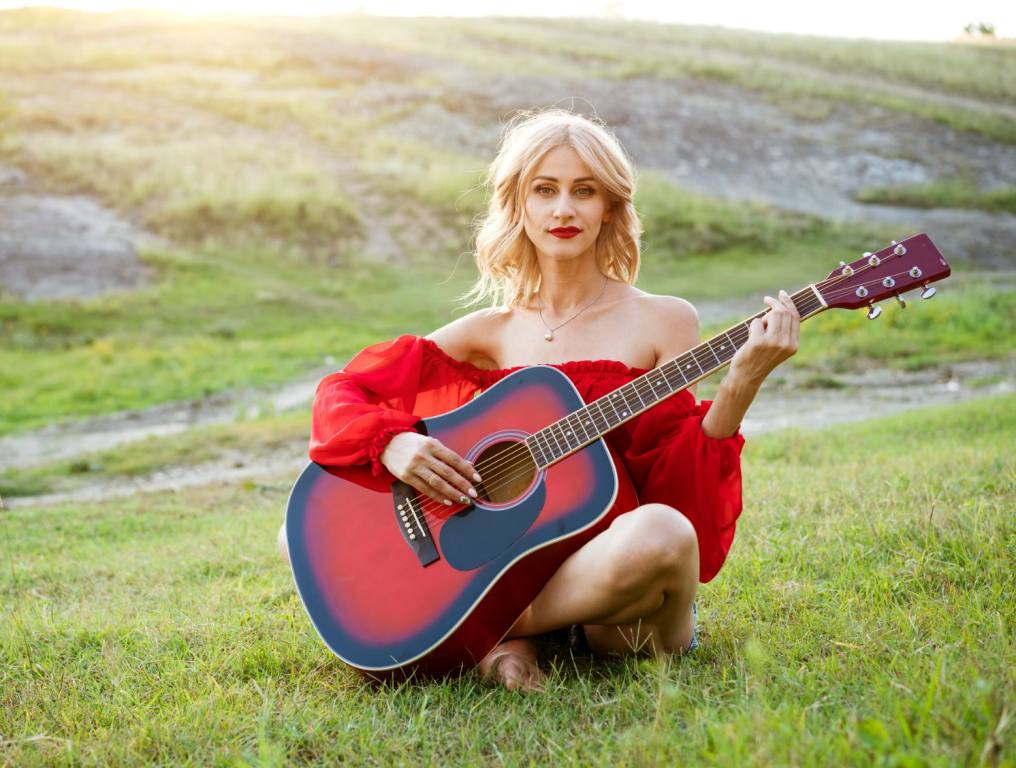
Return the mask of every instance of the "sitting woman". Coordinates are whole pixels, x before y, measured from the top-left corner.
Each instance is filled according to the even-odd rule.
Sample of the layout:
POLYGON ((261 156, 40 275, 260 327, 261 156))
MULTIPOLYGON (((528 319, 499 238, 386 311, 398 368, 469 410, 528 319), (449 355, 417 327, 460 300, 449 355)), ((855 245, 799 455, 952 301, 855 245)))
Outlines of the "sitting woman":
MULTIPOLYGON (((320 384, 314 401, 310 459, 325 466, 371 465, 375 476, 387 472, 441 505, 468 503, 481 479, 475 467, 436 439, 413 431, 419 418, 455 409, 515 370, 544 362, 566 374, 587 404, 691 349, 700 342, 696 310, 685 300, 634 288, 640 263, 640 223, 633 205, 635 186, 632 165, 616 138, 599 122, 557 109, 525 114, 506 131, 487 179, 491 192, 488 212, 478 229, 476 255, 479 279, 466 298, 489 304, 423 337, 407 335, 368 347, 320 384)), ((735 354, 713 400, 696 403, 692 388, 682 390, 604 435, 621 487, 600 531, 565 560, 499 643, 477 666, 482 675, 514 689, 540 689, 544 677, 538 666, 538 636, 556 630, 568 631, 594 654, 682 653, 696 646, 695 596, 698 583, 714 578, 726 558, 741 509, 740 422, 765 377, 796 350, 800 317, 787 293, 766 299, 771 311, 752 323, 746 343, 735 354)), ((286 555, 285 530, 280 530, 279 546, 286 555)))

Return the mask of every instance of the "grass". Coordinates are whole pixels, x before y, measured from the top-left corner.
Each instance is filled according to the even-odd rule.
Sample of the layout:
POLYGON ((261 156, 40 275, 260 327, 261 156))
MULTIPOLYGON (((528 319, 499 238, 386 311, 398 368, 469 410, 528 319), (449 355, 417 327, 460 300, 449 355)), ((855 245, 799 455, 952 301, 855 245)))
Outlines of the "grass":
POLYGON ((231 388, 276 385, 323 366, 327 357, 342 359, 397 328, 424 329, 451 298, 449 284, 440 284, 448 275, 419 268, 408 274, 395 268, 317 265, 279 252, 272 259, 262 244, 260 252, 210 247, 197 257, 167 253, 153 259, 163 276, 152 289, 83 303, 31 304, 13 301, 0 303, 0 381, 6 392, 0 407, 0 433, 37 426, 55 419, 72 418, 202 396, 231 388), (431 293, 419 296, 414 279, 435 286, 431 293), (386 307, 373 299, 382 292, 393 302, 386 307))
POLYGON ((464 66, 494 73, 511 72, 571 77, 592 76, 620 79, 643 77, 680 80, 692 88, 696 79, 732 84, 757 92, 798 117, 822 120, 837 103, 868 105, 937 122, 1008 143, 1016 143, 1012 117, 996 107, 1010 107, 1016 99, 1012 84, 1016 70, 1016 50, 1011 46, 994 46, 842 40, 629 21, 571 20, 567 29, 549 29, 543 20, 512 18, 493 20, 400 19, 386 24, 383 33, 372 28, 370 18, 348 17, 326 33, 347 43, 369 38, 392 50, 441 58, 450 57, 464 66))
POLYGON ((700 591, 702 648, 686 659, 591 661, 549 644, 542 651, 552 678, 547 696, 529 698, 481 687, 473 678, 372 689, 331 656, 311 628, 273 545, 289 482, 210 488, 89 505, 15 510, 4 513, 5 563, 0 579, 6 619, 0 626, 0 729, 4 762, 11 765, 168 763, 229 765, 303 762, 491 764, 864 764, 899 765, 1012 764, 1013 638, 1014 472, 1010 438, 1016 423, 1016 398, 1009 396, 815 433, 785 432, 749 442, 744 453, 746 508, 729 562, 719 577, 700 591))
POLYGON ((926 184, 904 185, 885 187, 871 187, 860 190, 854 197, 860 202, 875 203, 923 208, 966 208, 997 212, 1016 213, 1016 187, 1006 187, 985 191, 980 190, 972 180, 966 177, 949 177, 926 184))
POLYGON ((1016 353, 1016 291, 995 291, 985 284, 974 284, 959 290, 950 290, 948 282, 940 285, 940 293, 929 301, 920 301, 918 291, 908 294, 909 307, 904 310, 887 301, 882 317, 875 321, 866 321, 863 310, 854 312, 830 311, 817 316, 802 330, 800 351, 794 362, 814 369, 834 371, 860 370, 873 365, 917 369, 966 360, 991 358, 1006 359, 1016 353))

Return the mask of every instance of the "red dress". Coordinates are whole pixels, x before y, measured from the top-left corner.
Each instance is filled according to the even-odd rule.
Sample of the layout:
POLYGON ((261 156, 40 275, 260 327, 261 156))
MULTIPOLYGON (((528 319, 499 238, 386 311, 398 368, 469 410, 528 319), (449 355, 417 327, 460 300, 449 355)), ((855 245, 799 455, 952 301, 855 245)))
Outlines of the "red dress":
MULTIPOLYGON (((393 435, 410 430, 419 419, 453 410, 522 365, 506 369, 483 369, 451 357, 432 340, 410 334, 364 348, 340 371, 327 376, 319 383, 313 405, 309 458, 327 467, 369 463, 375 476, 389 472, 378 459, 393 435)), ((721 568, 734 537, 736 521, 742 509, 740 455, 744 440, 739 431, 728 438, 711 438, 704 433, 700 424, 712 401, 696 404, 694 396, 685 389, 604 435, 614 456, 620 482, 632 484, 640 503, 659 502, 681 511, 695 527, 700 550, 700 581, 710 581, 721 568)), ((649 371, 611 360, 569 361, 554 365, 571 379, 587 404, 649 371)), ((630 510, 612 510, 612 515, 630 510)))

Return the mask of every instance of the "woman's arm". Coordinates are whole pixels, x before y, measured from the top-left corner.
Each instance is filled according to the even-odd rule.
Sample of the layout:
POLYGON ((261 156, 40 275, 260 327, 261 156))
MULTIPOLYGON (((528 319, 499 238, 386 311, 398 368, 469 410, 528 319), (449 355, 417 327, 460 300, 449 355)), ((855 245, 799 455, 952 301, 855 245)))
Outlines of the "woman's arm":
POLYGON ((800 318, 798 311, 787 293, 781 289, 778 300, 766 296, 765 301, 772 308, 765 316, 752 321, 747 342, 740 348, 731 361, 730 370, 721 382, 711 407, 702 422, 702 429, 709 437, 724 438, 735 433, 764 380, 773 369, 796 352, 798 345, 800 318))

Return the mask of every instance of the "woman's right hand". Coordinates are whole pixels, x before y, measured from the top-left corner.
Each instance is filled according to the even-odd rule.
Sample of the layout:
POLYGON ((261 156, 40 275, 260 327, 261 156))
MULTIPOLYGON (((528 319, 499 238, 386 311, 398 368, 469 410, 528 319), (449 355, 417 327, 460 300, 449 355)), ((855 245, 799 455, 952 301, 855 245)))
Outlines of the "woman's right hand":
POLYGON ((380 456, 380 461, 395 477, 435 500, 446 505, 469 503, 469 497, 477 498, 477 493, 472 483, 482 481, 474 467, 436 439, 413 431, 397 433, 390 441, 380 456))

